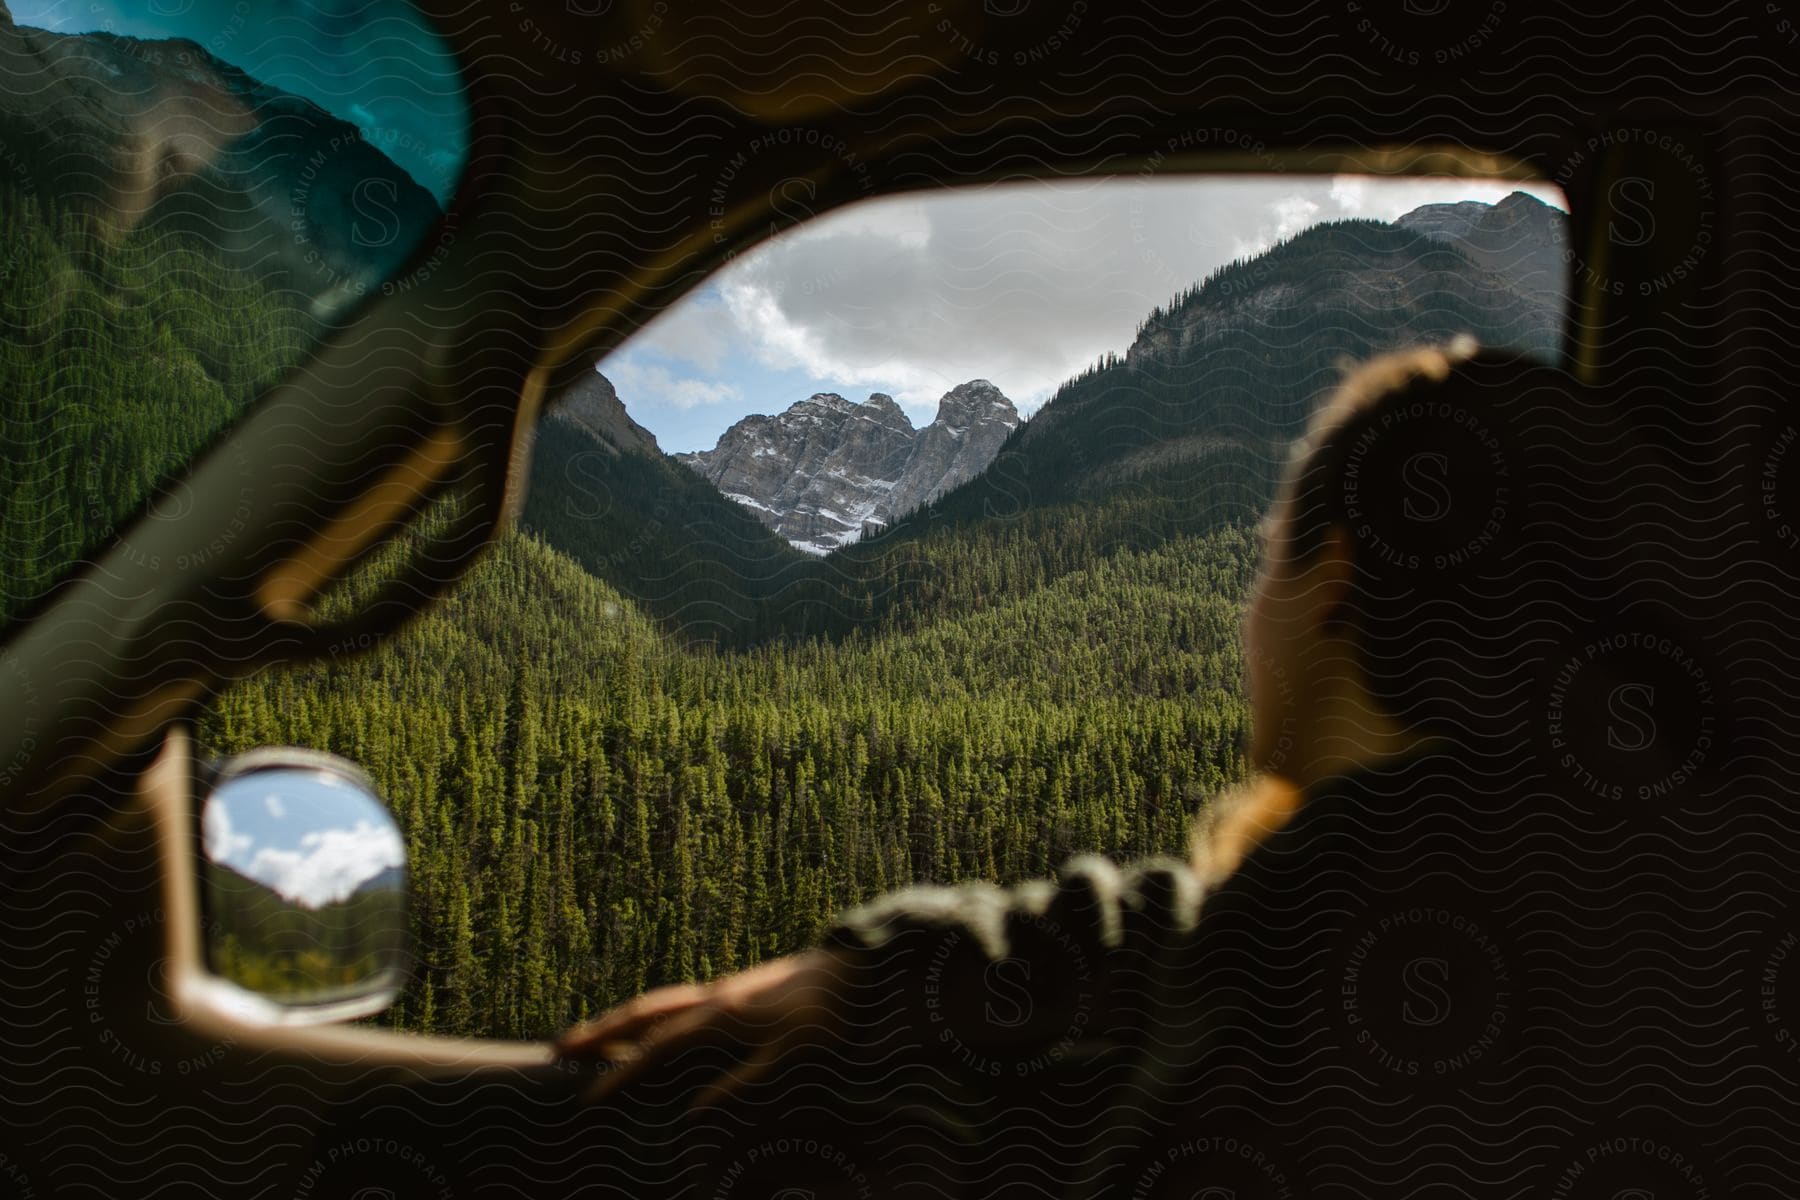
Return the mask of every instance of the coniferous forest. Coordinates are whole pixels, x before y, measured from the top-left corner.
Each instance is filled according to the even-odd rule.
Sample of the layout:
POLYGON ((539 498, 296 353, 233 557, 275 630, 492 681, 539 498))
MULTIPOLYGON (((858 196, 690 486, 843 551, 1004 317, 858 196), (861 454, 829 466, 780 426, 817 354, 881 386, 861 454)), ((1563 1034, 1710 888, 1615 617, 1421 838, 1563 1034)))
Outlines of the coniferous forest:
MULTIPOLYGON (((1221 307, 1253 265, 1237 264, 1150 315, 1132 355, 1097 363, 1014 434, 987 473, 892 528, 821 561, 793 552, 672 461, 609 453, 620 500, 596 510, 567 467, 588 448, 576 429, 546 427, 523 528, 507 533, 451 596, 390 642, 357 659, 263 675, 219 696, 198 724, 206 753, 288 743, 334 751, 362 764, 390 803, 409 846, 416 973, 387 1023, 432 1032, 540 1037, 658 983, 712 977, 807 945, 842 908, 914 881, 1015 880, 1048 874, 1067 855, 1093 850, 1122 859, 1183 849, 1189 824, 1211 796, 1243 775, 1248 724, 1237 625, 1256 559, 1252 532, 1289 441, 1350 356, 1460 332, 1548 351, 1552 327, 1456 250, 1378 222, 1351 222, 1306 232, 1257 260, 1258 280, 1306 287, 1305 299, 1249 325, 1221 307), (1328 299, 1357 293, 1372 273, 1405 284, 1385 308, 1328 299), (654 529, 641 510, 658 495, 654 529)), ((317 336, 301 295, 245 271, 177 221, 114 229, 99 215, 14 180, 0 199, 9 264, 0 352, 0 433, 8 465, 0 500, 1 617, 15 616, 233 418, 317 336)))
POLYGON ((919 630, 724 651, 685 645, 531 532, 509 534, 453 595, 392 645, 353 662, 263 676, 222 696, 201 728, 201 742, 220 754, 267 744, 301 744, 340 752, 369 768, 400 819, 410 853, 419 970, 393 1021, 408 1028, 538 1036, 659 982, 705 978, 807 945, 840 908, 913 881, 1014 880, 1045 874, 1067 855, 1091 848, 1128 858, 1182 847, 1188 820, 1208 796, 1241 774, 1246 722, 1235 628, 1252 552, 1247 534, 1235 527, 1093 562, 1028 595, 976 605, 977 586, 944 602, 964 610, 919 630))

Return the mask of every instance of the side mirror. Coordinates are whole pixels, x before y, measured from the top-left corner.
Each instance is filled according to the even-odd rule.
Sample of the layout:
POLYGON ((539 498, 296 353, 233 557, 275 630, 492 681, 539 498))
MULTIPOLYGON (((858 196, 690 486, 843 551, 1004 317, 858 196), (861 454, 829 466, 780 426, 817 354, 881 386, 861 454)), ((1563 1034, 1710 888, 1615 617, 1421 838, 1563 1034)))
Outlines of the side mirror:
POLYGON ((245 1016, 277 1024, 314 1024, 355 1019, 382 1011, 392 1003, 407 979, 406 848, 397 826, 362 769, 337 756, 299 749, 264 749, 234 757, 222 764, 200 809, 198 866, 206 988, 245 1016))

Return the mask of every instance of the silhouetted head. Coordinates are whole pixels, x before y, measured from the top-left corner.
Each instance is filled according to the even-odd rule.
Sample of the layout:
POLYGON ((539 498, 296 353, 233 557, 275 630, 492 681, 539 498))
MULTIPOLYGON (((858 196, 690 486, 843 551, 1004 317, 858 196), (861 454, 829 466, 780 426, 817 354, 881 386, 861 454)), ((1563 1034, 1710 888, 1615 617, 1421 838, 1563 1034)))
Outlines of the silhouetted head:
POLYGON ((1257 766, 1303 784, 1441 741, 1480 757, 1501 753, 1520 735, 1533 672, 1548 647, 1563 637, 1585 599, 1584 568, 1618 527, 1603 465, 1627 444, 1609 409, 1560 371, 1522 358, 1458 345, 1388 354, 1355 370, 1320 411, 1295 450, 1264 529, 1265 555, 1245 627, 1257 766))
MULTIPOLYGON (((1447 760, 1484 784, 1528 772, 1575 804, 1613 805, 1620 815, 1687 782, 1705 753, 1709 673, 1679 577, 1634 530, 1645 518, 1631 506, 1632 481, 1655 467, 1616 408, 1557 368, 1463 343, 1387 354, 1355 369, 1320 410, 1295 448, 1262 532, 1265 552, 1243 629, 1253 720, 1252 762, 1265 777, 1294 791, 1398 761, 1447 760)), ((1260 806, 1292 807, 1265 794, 1260 806)))

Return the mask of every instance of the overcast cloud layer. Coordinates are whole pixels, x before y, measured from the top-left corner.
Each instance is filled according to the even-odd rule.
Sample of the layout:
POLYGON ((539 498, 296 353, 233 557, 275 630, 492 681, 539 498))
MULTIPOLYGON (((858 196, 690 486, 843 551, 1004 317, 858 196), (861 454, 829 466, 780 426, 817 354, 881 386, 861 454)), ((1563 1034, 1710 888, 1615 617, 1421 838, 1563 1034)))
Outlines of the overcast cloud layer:
POLYGON ((836 391, 858 401, 877 390, 894 395, 917 425, 930 421, 943 392, 972 378, 988 378, 1029 414, 1063 381, 1108 352, 1123 353, 1148 310, 1232 260, 1255 254, 1310 225, 1347 216, 1392 220, 1421 204, 1469 199, 1496 202, 1515 189, 1566 208, 1557 188, 1484 181, 1322 176, 1088 181, 1010 185, 871 201, 821 218, 747 254, 601 364, 629 410, 670 451, 710 448, 729 425, 750 412, 777 412, 817 391, 836 391))

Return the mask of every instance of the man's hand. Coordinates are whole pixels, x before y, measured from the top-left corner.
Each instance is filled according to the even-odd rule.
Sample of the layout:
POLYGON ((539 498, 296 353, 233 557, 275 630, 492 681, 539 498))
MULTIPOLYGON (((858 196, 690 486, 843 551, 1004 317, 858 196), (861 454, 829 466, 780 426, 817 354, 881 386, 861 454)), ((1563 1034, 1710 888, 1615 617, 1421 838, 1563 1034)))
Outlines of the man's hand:
POLYGON ((746 971, 702 985, 676 985, 651 991, 567 1032, 557 1044, 565 1057, 603 1059, 612 1065, 589 1097, 597 1102, 656 1071, 691 1048, 720 1044, 747 1048, 745 1057, 738 1066, 705 1087, 693 1101, 697 1109, 723 1100, 768 1072, 791 1048, 833 1040, 841 1035, 844 1008, 842 960, 826 951, 814 950, 766 962, 746 971))

